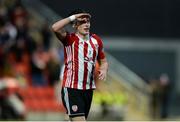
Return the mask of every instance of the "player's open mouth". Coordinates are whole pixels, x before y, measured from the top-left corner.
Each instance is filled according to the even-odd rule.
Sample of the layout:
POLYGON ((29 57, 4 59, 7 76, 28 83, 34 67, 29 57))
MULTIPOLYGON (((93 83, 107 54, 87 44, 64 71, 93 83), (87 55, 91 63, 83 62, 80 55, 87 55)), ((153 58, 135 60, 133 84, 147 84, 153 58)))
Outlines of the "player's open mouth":
POLYGON ((89 31, 89 28, 84 28, 85 31, 89 31))

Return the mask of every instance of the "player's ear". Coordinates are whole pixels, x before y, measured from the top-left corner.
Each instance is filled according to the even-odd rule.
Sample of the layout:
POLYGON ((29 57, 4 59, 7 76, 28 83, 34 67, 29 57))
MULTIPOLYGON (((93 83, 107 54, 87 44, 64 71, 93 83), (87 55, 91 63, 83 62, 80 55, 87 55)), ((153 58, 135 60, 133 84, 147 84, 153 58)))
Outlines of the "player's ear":
POLYGON ((75 28, 75 24, 72 24, 72 27, 75 28))
POLYGON ((72 24, 72 27, 75 29, 77 29, 77 24, 73 23, 75 24, 72 24))

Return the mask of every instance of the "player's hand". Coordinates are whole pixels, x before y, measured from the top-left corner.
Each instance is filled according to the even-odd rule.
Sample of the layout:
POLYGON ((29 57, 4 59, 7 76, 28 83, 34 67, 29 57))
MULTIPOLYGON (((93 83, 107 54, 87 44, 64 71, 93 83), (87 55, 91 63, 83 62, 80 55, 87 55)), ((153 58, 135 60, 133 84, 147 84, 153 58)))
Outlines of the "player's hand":
POLYGON ((79 14, 75 14, 75 18, 80 21, 87 17, 90 18, 91 18, 91 15, 88 13, 81 13, 79 14))
POLYGON ((99 75, 98 74, 99 80, 104 80, 105 82, 107 75, 107 70, 103 69, 99 69, 98 71, 99 75))

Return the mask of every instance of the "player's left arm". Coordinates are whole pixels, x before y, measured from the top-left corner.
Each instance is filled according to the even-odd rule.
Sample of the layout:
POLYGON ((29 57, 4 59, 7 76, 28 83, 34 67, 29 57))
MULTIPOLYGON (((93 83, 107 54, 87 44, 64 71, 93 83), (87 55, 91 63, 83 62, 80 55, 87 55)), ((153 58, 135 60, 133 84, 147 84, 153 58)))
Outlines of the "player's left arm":
POLYGON ((100 80, 106 80, 108 68, 108 63, 106 57, 102 58, 104 59, 99 59, 98 61, 100 66, 98 71, 99 73, 98 77, 99 77, 100 80))
POLYGON ((101 80, 106 80, 108 68, 108 64, 105 54, 104 50, 103 41, 98 36, 94 34, 93 37, 97 40, 98 44, 98 53, 97 60, 99 64, 98 74, 98 78, 101 80))
POLYGON ((102 40, 98 42, 101 42, 99 43, 99 47, 98 58, 97 57, 99 64, 99 71, 98 69, 99 75, 98 76, 100 80, 106 80, 108 68, 108 64, 105 54, 103 46, 102 40))

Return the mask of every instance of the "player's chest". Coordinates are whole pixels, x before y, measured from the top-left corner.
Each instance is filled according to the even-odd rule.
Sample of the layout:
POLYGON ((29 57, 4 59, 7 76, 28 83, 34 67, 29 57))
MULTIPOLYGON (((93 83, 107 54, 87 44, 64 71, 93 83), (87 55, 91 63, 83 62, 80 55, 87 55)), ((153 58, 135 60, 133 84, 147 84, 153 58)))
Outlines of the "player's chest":
POLYGON ((82 55, 88 55, 86 56, 90 57, 94 55, 97 55, 99 46, 98 45, 96 41, 94 40, 90 40, 86 41, 81 41, 75 42, 75 49, 76 53, 78 53, 82 55))

